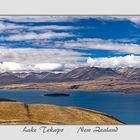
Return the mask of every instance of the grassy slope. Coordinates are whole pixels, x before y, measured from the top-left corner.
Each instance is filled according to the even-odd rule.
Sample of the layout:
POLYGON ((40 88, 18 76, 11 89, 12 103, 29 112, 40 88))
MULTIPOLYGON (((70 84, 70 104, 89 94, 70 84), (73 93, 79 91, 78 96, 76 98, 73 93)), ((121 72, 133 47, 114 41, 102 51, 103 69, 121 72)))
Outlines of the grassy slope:
POLYGON ((28 105, 21 102, 0 102, 0 124, 121 124, 123 123, 113 117, 103 113, 85 109, 73 107, 62 107, 53 105, 43 104, 28 104, 28 105))

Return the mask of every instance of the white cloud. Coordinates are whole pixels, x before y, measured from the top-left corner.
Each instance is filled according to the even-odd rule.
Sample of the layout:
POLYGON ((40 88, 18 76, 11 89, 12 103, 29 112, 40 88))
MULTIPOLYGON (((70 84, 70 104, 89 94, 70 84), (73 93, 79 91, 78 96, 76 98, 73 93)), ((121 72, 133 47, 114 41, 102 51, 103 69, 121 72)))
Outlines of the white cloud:
POLYGON ((0 16, 1 21, 2 20, 4 19, 9 20, 15 22, 66 22, 75 21, 83 19, 99 19, 103 20, 101 19, 108 20, 128 20, 136 24, 140 24, 140 16, 0 16))
POLYGON ((15 29, 19 29, 24 27, 22 26, 8 23, 2 23, 1 21, 0 26, 0 31, 8 30, 15 29))
POLYGON ((13 61, 11 62, 26 63, 51 63, 59 62, 63 63, 67 62, 76 61, 80 60, 81 53, 75 52, 71 50, 59 49, 48 49, 26 48, 1 48, 0 55, 0 61, 4 61, 8 62, 13 61))
POLYGON ((66 48, 71 48, 84 49, 95 50, 93 49, 98 50, 107 50, 119 52, 124 53, 136 54, 140 54, 140 45, 131 43, 132 44, 128 43, 120 43, 114 42, 111 40, 104 40, 99 38, 89 39, 91 38, 87 39, 86 38, 84 39, 77 39, 76 41, 72 40, 68 41, 63 43, 64 42, 59 42, 55 45, 57 46, 58 46, 58 47, 63 45, 66 48))
POLYGON ((30 48, 7 48, 1 47, 0 52, 0 61, 3 62, 0 66, 2 72, 2 69, 6 71, 29 71, 51 71, 56 70, 56 71, 60 70, 67 71, 80 66, 86 64, 86 58, 81 56, 83 53, 76 52, 71 50, 59 49, 46 49, 40 48, 42 49, 30 48), (82 62, 80 61, 84 61, 84 63, 82 62))
POLYGON ((112 20, 127 20, 139 25, 140 25, 140 16, 108 16, 110 17, 107 16, 102 17, 105 19, 112 20))
POLYGON ((112 57, 108 58, 104 57, 106 58, 89 58, 87 59, 87 63, 90 67, 94 67, 93 66, 95 67, 108 68, 122 68, 129 67, 140 68, 140 56, 128 55, 126 56, 112 57))
POLYGON ((31 38, 31 39, 33 38, 37 39, 46 38, 56 38, 58 35, 58 38, 74 36, 74 35, 69 33, 63 32, 52 32, 55 30, 61 30, 65 31, 74 29, 78 29, 78 27, 70 26, 54 25, 56 24, 52 25, 42 25, 38 26, 36 25, 34 26, 22 24, 23 25, 19 24, 21 25, 14 23, 8 23, 4 21, 1 20, 1 15, 0 17, 0 32, 6 32, 12 34, 12 35, 6 38, 2 37, 1 36, 1 40, 9 40, 7 39, 12 40, 12 39, 14 40, 18 40, 18 39, 23 40, 23 38, 27 38, 27 40, 31 38), (39 31, 43 33, 38 34, 34 31, 39 31), (24 36, 22 37, 20 36, 24 36), (17 39, 15 39, 16 37, 17 39))
POLYGON ((22 65, 14 62, 4 62, 0 63, 0 72, 9 71, 18 71, 24 68, 22 65))
POLYGON ((15 22, 68 22, 76 20, 85 19, 89 18, 89 17, 91 18, 96 16, 0 16, 1 21, 2 20, 6 20, 4 19, 9 20, 15 22))
POLYGON ((17 31, 18 30, 19 31, 21 29, 26 29, 30 31, 36 31, 43 30, 47 31, 58 30, 66 30, 77 29, 80 27, 69 26, 55 25, 41 25, 39 26, 35 25, 37 26, 24 25, 20 25, 12 23, 0 22, 0 31, 8 31, 6 30, 10 31, 14 31, 13 30, 17 31))
POLYGON ((30 31, 31 30, 66 30, 77 29, 78 27, 77 28, 73 26, 67 26, 53 25, 50 25, 46 26, 30 26, 28 27, 30 31))
POLYGON ((65 68, 64 67, 62 64, 56 63, 44 63, 32 65, 28 65, 14 62, 1 62, 0 65, 0 72, 20 72, 27 71, 25 72, 32 71, 38 72, 47 71, 61 71, 65 68))
POLYGON ((57 63, 40 63, 42 64, 37 64, 32 68, 36 71, 53 71, 56 70, 54 71, 59 70, 63 70, 64 69, 64 65, 57 63))
POLYGON ((28 32, 30 33, 22 34, 18 34, 12 35, 8 37, 1 37, 0 40, 16 41, 28 40, 32 40, 37 39, 35 40, 40 39, 46 39, 61 38, 65 38, 75 36, 72 34, 63 32, 59 33, 53 32, 48 32, 39 34, 32 32, 28 32))
POLYGON ((71 70, 77 67, 82 66, 98 67, 105 68, 122 68, 129 67, 140 68, 140 56, 128 55, 126 56, 113 57, 107 58, 108 57, 102 58, 88 58, 87 60, 87 64, 81 63, 83 64, 73 63, 62 63, 58 61, 56 62, 58 63, 52 63, 54 62, 49 63, 43 62, 45 63, 31 63, 13 62, 12 61, 6 62, 1 62, 0 65, 0 72, 24 72, 33 71, 37 72, 48 71, 55 71, 59 72, 67 69, 70 70, 71 70))

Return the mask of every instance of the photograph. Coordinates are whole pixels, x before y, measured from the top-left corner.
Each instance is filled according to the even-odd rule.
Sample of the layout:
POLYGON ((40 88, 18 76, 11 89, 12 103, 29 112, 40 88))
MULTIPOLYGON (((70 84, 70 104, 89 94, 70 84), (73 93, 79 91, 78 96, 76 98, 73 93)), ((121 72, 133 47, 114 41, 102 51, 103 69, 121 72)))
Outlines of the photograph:
POLYGON ((1 14, 0 19, 0 125, 78 125, 140 125, 140 16, 120 15, 42 15, 8 15, 2 16, 1 14))

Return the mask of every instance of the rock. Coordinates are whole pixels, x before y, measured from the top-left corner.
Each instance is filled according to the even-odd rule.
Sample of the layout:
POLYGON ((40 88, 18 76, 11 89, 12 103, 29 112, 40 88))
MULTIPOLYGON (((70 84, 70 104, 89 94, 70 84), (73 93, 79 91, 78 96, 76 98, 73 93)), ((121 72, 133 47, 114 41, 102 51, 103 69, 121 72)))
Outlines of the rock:
POLYGON ((70 89, 78 89, 80 85, 74 85, 69 88, 70 89))

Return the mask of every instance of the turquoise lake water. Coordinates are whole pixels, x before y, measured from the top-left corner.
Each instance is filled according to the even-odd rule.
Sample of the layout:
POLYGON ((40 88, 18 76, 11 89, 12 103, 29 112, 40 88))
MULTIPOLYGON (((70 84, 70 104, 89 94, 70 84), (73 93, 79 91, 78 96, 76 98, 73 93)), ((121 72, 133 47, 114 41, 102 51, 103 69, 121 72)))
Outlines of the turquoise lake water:
POLYGON ((30 89, 28 90, 0 90, 0 98, 5 98, 14 99, 18 101, 20 101, 31 104, 53 104, 63 106, 75 106, 84 108, 91 109, 107 113, 108 114, 113 116, 127 124, 140 124, 140 94, 129 94, 114 92, 93 92, 79 91, 69 92, 63 91, 63 93, 68 93, 71 95, 69 96, 61 97, 63 96, 56 97, 44 96, 44 94, 49 93, 55 93, 53 92, 40 90, 30 89))

